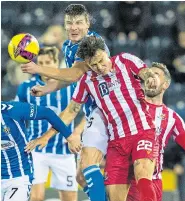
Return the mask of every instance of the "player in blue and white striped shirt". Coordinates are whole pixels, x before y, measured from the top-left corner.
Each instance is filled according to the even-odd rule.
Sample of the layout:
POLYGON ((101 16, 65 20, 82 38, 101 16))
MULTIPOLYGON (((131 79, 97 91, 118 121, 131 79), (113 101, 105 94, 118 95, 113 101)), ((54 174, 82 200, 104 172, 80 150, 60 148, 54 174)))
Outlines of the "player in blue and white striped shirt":
MULTIPOLYGON (((51 187, 59 190, 60 196, 64 198, 66 201, 70 201, 71 199, 76 200, 77 194, 76 173, 76 169, 75 156, 69 150, 68 145, 64 137, 59 133, 50 139, 47 145, 44 149, 40 150, 36 148, 33 153, 33 157, 35 173, 34 174, 35 178, 33 182, 33 187, 31 193, 31 200, 44 200, 44 194, 45 185, 44 185, 47 180, 49 169, 51 169, 52 174, 51 187)), ((71 85, 66 88, 51 93, 41 97, 35 97, 30 95, 30 90, 34 85, 38 84, 44 86, 49 79, 49 78, 43 76, 35 75, 30 80, 26 81, 19 86, 17 94, 16 99, 22 102, 26 102, 44 106, 48 107, 53 110, 57 115, 61 112, 66 108, 70 101, 75 87, 71 85)), ((46 47, 41 49, 38 55, 37 63, 42 66, 58 65, 58 49, 55 47, 46 47)), ((30 121, 29 130, 29 140, 35 139, 39 137, 48 130, 51 126, 47 121, 43 120, 36 121, 30 121)), ((73 125, 73 121, 70 125, 71 132, 73 132, 74 123, 73 125)))
POLYGON ((71 135, 71 131, 66 126, 54 112, 48 108, 31 104, 18 102, 1 102, 1 201, 27 201, 29 198, 30 190, 33 178, 33 164, 32 157, 31 153, 26 153, 24 149, 28 141, 28 134, 26 131, 26 124, 25 120, 45 120, 50 122, 53 127, 59 131, 64 135, 66 139, 71 135))
MULTIPOLYGON (((52 71, 48 68, 42 68, 32 62, 21 66, 23 72, 32 73, 36 73, 50 77, 61 81, 63 82, 50 82, 45 88, 37 86, 32 89, 32 94, 36 96, 41 96, 50 92, 58 89, 65 86, 66 82, 72 82, 77 81, 85 72, 89 70, 88 66, 83 62, 77 58, 75 56, 77 50, 80 42, 84 36, 89 35, 93 36, 100 37, 96 32, 92 32, 88 30, 90 26, 90 22, 89 15, 86 9, 83 5, 79 4, 70 4, 65 10, 65 27, 69 40, 65 41, 62 49, 64 53, 66 62, 69 68, 63 69, 55 69, 55 71, 52 71)), ((89 193, 90 201, 95 201, 99 200, 104 201, 106 200, 105 195, 104 181, 98 164, 100 164, 102 159, 106 152, 108 136, 107 138, 107 129, 103 121, 102 114, 101 112, 93 102, 90 97, 87 104, 85 104, 86 117, 88 122, 82 137, 83 143, 83 147, 81 155, 80 168, 79 173, 77 177, 78 183, 84 188, 84 192, 89 193), (83 176, 88 175, 92 180, 86 178, 86 183, 83 176), (83 174, 82 176, 81 170, 83 170, 83 174)), ((66 116, 71 116, 71 120, 75 117, 78 112, 79 108, 74 101, 71 101, 65 112, 66 116)), ((67 118, 62 116, 62 120, 67 118)))

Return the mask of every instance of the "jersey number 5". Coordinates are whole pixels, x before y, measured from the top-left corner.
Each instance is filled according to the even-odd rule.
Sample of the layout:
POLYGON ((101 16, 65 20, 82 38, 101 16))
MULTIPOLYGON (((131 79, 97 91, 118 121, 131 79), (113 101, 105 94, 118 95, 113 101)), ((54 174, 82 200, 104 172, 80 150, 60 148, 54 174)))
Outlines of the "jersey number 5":
POLYGON ((87 129, 88 128, 92 126, 92 123, 94 119, 94 117, 91 117, 88 121, 87 129))
POLYGON ((137 147, 137 151, 141 150, 145 150, 152 151, 152 142, 151 142, 147 140, 140 140, 138 143, 137 147))

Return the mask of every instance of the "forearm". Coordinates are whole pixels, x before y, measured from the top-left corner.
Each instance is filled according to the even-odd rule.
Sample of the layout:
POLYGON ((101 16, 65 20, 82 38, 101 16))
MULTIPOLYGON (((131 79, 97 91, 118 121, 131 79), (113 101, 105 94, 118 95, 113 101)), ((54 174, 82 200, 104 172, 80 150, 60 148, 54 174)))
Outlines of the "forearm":
POLYGON ((43 135, 41 136, 48 140, 58 133, 58 131, 57 131, 53 128, 52 127, 43 135))
POLYGON ((75 119, 81 108, 81 104, 77 103, 72 100, 66 109, 59 115, 62 121, 67 125, 68 125, 75 119))
POLYGON ((77 62, 73 64, 72 68, 65 68, 61 69, 46 67, 42 68, 42 67, 39 68, 39 72, 38 72, 40 75, 49 77, 54 79, 63 81, 68 82, 77 82, 80 78, 87 70, 87 68, 85 62, 77 62))
POLYGON ((47 86, 46 84, 45 89, 46 93, 50 93, 54 91, 60 90, 61 88, 65 88, 71 84, 71 82, 60 81, 58 80, 51 79, 47 81, 47 86))
POLYGON ((52 126, 53 132, 52 130, 53 135, 57 133, 57 130, 59 132, 66 138, 68 138, 71 134, 70 130, 69 129, 64 123, 51 109, 43 107, 38 107, 38 113, 41 115, 38 115, 36 119, 46 119, 52 126), (56 132, 54 132, 54 128, 56 131, 56 132))
MULTIPOLYGON (((71 101, 67 108, 62 112, 61 112, 59 116, 65 125, 68 125, 74 120, 81 108, 81 104, 76 103, 73 101, 71 101)), ((45 136, 46 134, 46 138, 50 139, 53 136, 58 133, 54 128, 50 128, 46 133, 45 136)))
POLYGON ((85 116, 84 116, 79 124, 75 127, 74 132, 76 134, 81 135, 84 130, 85 124, 86 124, 86 120, 85 116))

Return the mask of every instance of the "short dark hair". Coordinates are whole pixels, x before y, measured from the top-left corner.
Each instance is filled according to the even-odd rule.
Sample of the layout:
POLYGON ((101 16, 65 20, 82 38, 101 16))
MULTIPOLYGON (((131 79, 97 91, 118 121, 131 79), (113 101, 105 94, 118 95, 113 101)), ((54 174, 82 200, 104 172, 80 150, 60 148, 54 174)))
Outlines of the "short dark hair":
POLYGON ((105 44, 104 40, 100 37, 92 36, 87 36, 85 37, 84 37, 80 43, 76 54, 78 58, 84 59, 89 58, 95 56, 97 50, 99 49, 105 51, 105 44))
POLYGON ((43 55, 47 55, 51 56, 55 63, 58 63, 59 59, 58 61, 59 54, 59 50, 54 46, 52 47, 46 47, 40 48, 38 55, 38 56, 43 55))
POLYGON ((168 81, 169 85, 171 82, 171 76, 169 71, 166 65, 162 63, 154 62, 153 61, 151 68, 154 67, 161 69, 163 71, 167 81, 168 81))
POLYGON ((89 14, 85 6, 81 4, 70 4, 64 11, 65 15, 73 16, 80 15, 85 15, 87 21, 88 19, 89 21, 89 14))

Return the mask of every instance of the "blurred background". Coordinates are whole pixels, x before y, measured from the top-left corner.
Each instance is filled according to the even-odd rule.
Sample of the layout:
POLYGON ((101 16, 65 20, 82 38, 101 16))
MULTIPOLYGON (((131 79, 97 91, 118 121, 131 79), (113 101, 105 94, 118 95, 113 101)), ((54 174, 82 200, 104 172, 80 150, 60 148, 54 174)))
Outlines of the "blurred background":
MULTIPOLYGON (((160 2, 153 2, 119 1, 115 2, 111 1, 74 1, 76 2, 68 1, 12 1, 2 1, 1 4, 1 94, 1 100, 10 100, 14 99, 18 85, 31 76, 22 73, 18 64, 12 61, 8 56, 7 47, 11 37, 21 32, 27 32, 33 35, 38 39, 40 43, 47 45, 56 45, 60 50, 64 40, 66 40, 65 31, 63 27, 64 17, 63 11, 66 6, 73 3, 80 3, 86 6, 91 15, 91 29, 103 36, 110 49, 112 56, 122 52, 127 52, 132 53, 142 59, 149 65, 153 62, 162 62, 166 64, 172 76, 172 82, 170 87, 166 92, 164 100, 166 105, 175 110, 185 121, 185 2, 181 1, 177 2, 170 1, 160 2)), ((165 152, 164 168, 163 175, 164 201, 185 201, 185 155, 181 148, 179 147, 171 140, 165 152)), ((49 188, 49 179, 46 187, 48 187, 47 196, 48 201, 57 200, 57 193, 49 188)), ((79 201, 85 200, 86 198, 83 193, 79 189, 79 201)), ((62 52, 60 55, 60 66, 65 67, 62 52)))

